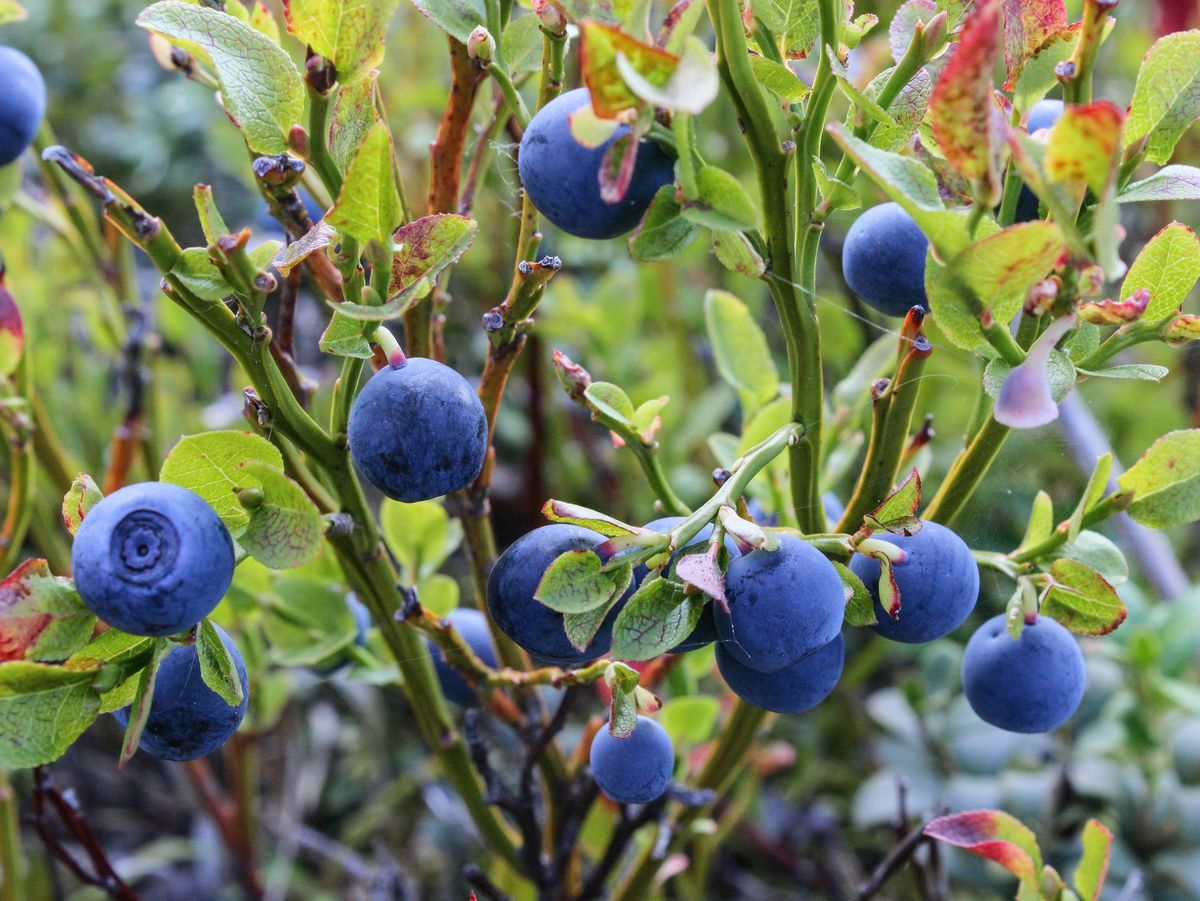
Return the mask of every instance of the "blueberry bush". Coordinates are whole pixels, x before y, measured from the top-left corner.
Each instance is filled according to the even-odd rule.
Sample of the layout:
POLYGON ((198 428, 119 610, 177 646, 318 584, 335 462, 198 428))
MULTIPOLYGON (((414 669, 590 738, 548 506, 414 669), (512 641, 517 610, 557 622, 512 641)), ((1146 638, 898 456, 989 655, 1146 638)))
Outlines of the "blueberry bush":
POLYGON ((591 0, 115 0, 0 1, 0 222, 0 427, 6 439, 0 585, 0 899, 226 897, 616 899, 733 897, 1115 899, 1200 898, 1200 592, 1189 587, 1200 502, 1200 318, 1186 307, 1200 274, 1200 167, 1200 21, 1193 3, 1101 0, 678 0, 674 4, 591 0))

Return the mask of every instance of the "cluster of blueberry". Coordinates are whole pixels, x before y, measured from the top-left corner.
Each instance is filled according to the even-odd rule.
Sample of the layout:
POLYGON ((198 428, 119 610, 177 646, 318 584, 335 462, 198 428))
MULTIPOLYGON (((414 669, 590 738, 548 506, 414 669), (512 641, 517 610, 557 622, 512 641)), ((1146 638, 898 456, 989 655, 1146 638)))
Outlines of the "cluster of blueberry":
MULTIPOLYGON (((76 534, 71 554, 77 591, 88 608, 107 624, 132 635, 155 637, 176 636, 189 632, 217 606, 231 584, 236 555, 227 527, 208 504, 193 492, 168 483, 148 482, 128 486, 109 495, 88 511, 76 534)), ((247 675, 238 649, 223 630, 215 628, 233 660, 243 689, 243 703, 232 707, 201 679, 198 650, 192 642, 178 644, 164 657, 155 679, 150 712, 139 744, 142 750, 164 760, 188 760, 203 756, 221 746, 237 729, 244 717, 248 694, 247 675)), ((128 707, 114 714, 124 727, 128 721, 128 707)))

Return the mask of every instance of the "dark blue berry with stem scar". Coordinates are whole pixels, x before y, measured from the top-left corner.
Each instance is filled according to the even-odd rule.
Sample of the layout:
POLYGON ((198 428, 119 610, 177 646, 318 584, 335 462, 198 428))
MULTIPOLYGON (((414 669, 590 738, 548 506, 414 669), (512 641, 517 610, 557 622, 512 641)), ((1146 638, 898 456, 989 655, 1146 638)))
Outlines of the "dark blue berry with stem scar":
POLYGON ((674 181, 674 161, 656 144, 647 140, 639 140, 634 171, 626 193, 618 203, 608 204, 601 197, 599 176, 604 155, 608 148, 630 130, 624 124, 601 146, 589 149, 577 142, 570 129, 569 116, 591 102, 587 88, 579 88, 565 93, 539 110, 526 128, 518 152, 518 170, 524 190, 539 212, 560 229, 578 237, 593 239, 607 239, 626 233, 636 226, 659 188, 674 181))
MULTIPOLYGON (((1031 135, 1040 130, 1052 128, 1064 111, 1064 101, 1055 99, 1044 99, 1034 104, 1029 113, 1026 124, 1027 131, 1031 135)), ((1026 185, 1022 185, 1014 217, 1015 222, 1027 222, 1039 218, 1039 199, 1026 185)))
POLYGON ((891 617, 880 604, 878 588, 881 567, 878 559, 855 553, 849 567, 864 583, 874 599, 876 619, 875 631, 895 641, 910 643, 927 642, 948 634, 964 622, 974 608, 979 592, 978 567, 970 550, 957 534, 939 523, 925 522, 917 533, 911 536, 887 535, 882 538, 905 551, 905 561, 893 565, 893 575, 900 594, 901 607, 896 618, 891 617))
MULTIPOLYGON (((468 608, 458 608, 449 612, 445 617, 481 661, 489 667, 496 667, 498 663, 486 617, 482 612, 468 608)), ((443 652, 426 638, 426 644, 433 656, 436 673, 443 692, 448 700, 464 706, 476 706, 479 702, 476 693, 459 671, 449 664, 443 652)))
POLYGON ((613 623, 624 601, 633 590, 633 586, 606 617, 596 635, 583 652, 571 645, 566 635, 563 616, 535 599, 534 595, 546 570, 557 557, 569 550, 590 549, 604 541, 604 537, 589 529, 567 524, 551 524, 531 531, 512 544, 497 561, 489 576, 487 590, 488 607, 495 624, 517 644, 538 660, 561 666, 576 666, 602 656, 611 647, 613 623))
POLYGON ((148 482, 127 486, 106 497, 86 514, 73 542, 72 561, 77 590, 87 607, 107 624, 134 635, 165 636, 183 632, 193 627, 219 604, 233 579, 234 547, 226 526, 205 501, 189 490, 168 483, 148 482))
POLYGON ((375 374, 362 389, 352 407, 347 428, 350 454, 364 477, 390 498, 409 503, 435 498, 469 486, 480 473, 487 450, 487 419, 476 391, 458 372, 434 360, 424 358, 398 359, 375 374))
MULTIPOLYGON (((221 747, 237 730, 245 715, 249 694, 248 680, 241 654, 229 636, 219 627, 214 627, 234 661, 244 697, 241 705, 231 706, 202 680, 197 650, 193 644, 174 647, 163 661, 156 676, 150 710, 139 745, 140 749, 159 759, 174 761, 190 760, 205 756, 221 747)), ((123 727, 128 723, 129 707, 114 712, 114 716, 123 727)))
POLYGON ((804 712, 814 707, 831 693, 842 673, 845 655, 843 638, 840 633, 834 640, 790 666, 773 673, 764 673, 746 666, 734 657, 724 645, 717 644, 716 657, 720 673, 731 690, 740 698, 757 707, 778 713, 793 714, 804 712))
POLYGON ((858 217, 847 232, 842 251, 843 272, 848 286, 866 303, 882 313, 893 316, 903 316, 915 305, 928 306, 924 285, 927 239, 910 215, 898 204, 889 202, 871 208, 858 217))
POLYGON ((973 710, 984 721, 1004 730, 1020 733, 1040 733, 1052 731, 1068 720, 1080 705, 1086 685, 1084 658, 1076 640, 1068 630, 1054 620, 1040 615, 1033 624, 1026 624, 1019 639, 1015 640, 1007 633, 1005 615, 999 615, 984 623, 970 639, 964 651, 962 673, 964 693, 973 710))
POLYGON ((674 767, 674 754, 672 742, 666 731, 657 721, 638 715, 636 727, 627 738, 614 738, 605 727, 595 734, 590 750, 590 764, 595 781, 604 795, 615 803, 646 804, 662 796, 669 787, 674 767))
POLYGON ((776 551, 756 550, 731 562, 726 574, 726 593, 729 604, 729 614, 717 610, 716 621, 722 645, 737 661, 761 672, 775 672, 796 663, 807 655, 832 642, 840 633, 844 616, 845 596, 841 580, 835 568, 820 552, 798 538, 781 535, 776 551))
POLYGON ((11 47, 0 45, 0 166, 8 165, 18 159, 31 144, 45 115, 46 91, 42 75, 36 66, 26 55, 11 47))

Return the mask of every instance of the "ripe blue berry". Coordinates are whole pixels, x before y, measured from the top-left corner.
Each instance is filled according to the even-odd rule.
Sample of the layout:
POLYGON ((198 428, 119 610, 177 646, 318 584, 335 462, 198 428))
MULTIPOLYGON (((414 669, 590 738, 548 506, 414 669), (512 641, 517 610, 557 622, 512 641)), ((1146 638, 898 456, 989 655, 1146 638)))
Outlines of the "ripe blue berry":
POLYGON ((32 142, 45 115, 46 89, 40 71, 26 55, 11 47, 0 45, 0 167, 16 161, 32 142))
MULTIPOLYGON (((246 710, 249 693, 247 674, 239 651, 229 636, 219 626, 215 629, 234 660, 244 698, 239 706, 231 706, 203 682, 195 645, 177 646, 164 659, 157 673, 150 710, 139 745, 140 749, 159 759, 174 761, 192 760, 209 754, 225 743, 241 724, 246 710)), ((115 711, 114 716, 123 727, 128 724, 129 707, 115 711)))
POLYGON ((348 439, 351 455, 363 475, 389 498, 409 503, 435 498, 470 485, 481 472, 487 449, 487 421, 481 402, 472 386, 456 371, 431 359, 413 358, 381 369, 367 382, 353 404, 349 420, 348 439))
POLYGON ((625 599, 614 606, 588 647, 583 652, 576 649, 567 638, 562 615, 536 600, 534 595, 546 570, 557 557, 566 551, 591 548, 604 541, 603 536, 591 530, 568 524, 551 524, 534 530, 521 537, 502 554, 489 575, 487 591, 488 608, 494 621, 512 640, 538 660, 562 666, 576 666, 602 656, 611 647, 613 623, 625 599))
MULTIPOLYGON (((497 667, 497 659, 486 617, 482 612, 468 608, 456 608, 445 617, 466 642, 481 661, 490 667, 497 667)), ((444 654, 427 638, 426 644, 434 658, 435 669, 443 692, 448 700, 464 706, 478 706, 478 696, 458 670, 448 663, 444 654)))
POLYGON ((736 695, 754 706, 778 713, 793 714, 804 712, 814 707, 830 694, 841 675, 845 657, 843 636, 839 634, 833 641, 808 655, 795 664, 773 673, 764 673, 746 666, 735 658, 722 643, 717 645, 716 655, 719 671, 729 687, 736 695))
POLYGON ((624 197, 617 204, 608 204, 601 198, 599 175, 606 149, 630 130, 623 124, 602 146, 590 149, 578 143, 570 131, 569 116, 591 102, 586 87, 566 92, 539 110, 526 128, 518 151, 518 169, 524 189, 536 208, 551 222, 564 231, 582 238, 607 239, 626 233, 637 224, 659 188, 674 181, 674 162, 656 143, 639 140, 634 173, 624 197))
POLYGON ((756 550, 732 561, 726 573, 726 590, 730 611, 728 616, 718 610, 716 617, 722 647, 743 664, 761 672, 774 672, 794 664, 809 654, 830 643, 841 633, 846 597, 836 568, 818 551, 796 537, 782 536, 776 551, 756 550))
POLYGON ((629 737, 621 739, 612 737, 606 729, 601 729, 594 737, 590 750, 590 764, 595 781, 604 795, 616 803, 646 804, 662 796, 670 784, 674 766, 674 753, 671 740, 666 730, 654 720, 638 715, 636 727, 629 737))
POLYGON ((106 497, 86 514, 73 542, 72 559, 77 590, 87 607, 106 623, 127 633, 149 636, 173 635, 190 629, 218 605, 232 581, 235 554, 229 532, 212 508, 195 493, 168 483, 148 482, 127 486, 106 497))
POLYGON ((919 305, 928 308, 924 282, 926 257, 928 241, 910 215, 896 203, 889 202, 870 208, 856 220, 846 234, 842 255, 844 276, 848 285, 864 302, 883 313, 892 316, 904 316, 912 306, 919 305))
POLYGON ((905 562, 893 565, 893 574, 900 593, 901 608, 895 620, 880 605, 878 594, 880 563, 874 558, 855 553, 850 563, 851 570, 862 579, 874 599, 876 618, 875 631, 894 641, 909 643, 927 642, 946 635, 964 622, 974 608, 979 592, 978 567, 969 548, 953 531, 937 523, 925 522, 917 533, 911 536, 887 535, 886 540, 902 549, 906 555, 905 562))
POLYGON ((964 692, 972 708, 981 719, 1001 729, 1019 733, 1049 732, 1061 725, 1075 712, 1084 694, 1086 680, 1083 656, 1075 639, 1062 625, 1044 616, 1025 626, 1019 639, 1013 640, 1006 631, 1005 615, 998 615, 984 623, 970 639, 964 652, 962 670, 964 692))

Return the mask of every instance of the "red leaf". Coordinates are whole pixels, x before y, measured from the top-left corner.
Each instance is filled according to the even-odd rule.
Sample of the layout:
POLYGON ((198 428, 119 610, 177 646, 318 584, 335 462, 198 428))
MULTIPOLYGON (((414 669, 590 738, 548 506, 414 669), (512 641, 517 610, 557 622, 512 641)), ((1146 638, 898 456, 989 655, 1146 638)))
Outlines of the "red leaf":
POLYGON ((1033 833, 1019 821, 1003 811, 987 810, 974 810, 937 818, 926 827, 925 835, 998 863, 1015 875, 1023 882, 1036 883, 1041 866, 1041 856, 1033 833))
POLYGON ((697 553, 683 556, 675 567, 676 575, 686 583, 695 587, 720 603, 723 609, 729 609, 725 593, 725 578, 716 561, 707 553, 697 553))
POLYGON ((1032 58, 1044 43, 1068 26, 1064 0, 1003 0, 1006 74, 1005 90, 1013 91, 1025 62, 1032 58))
POLYGON ((25 659, 27 650, 34 646, 42 632, 49 626, 53 618, 51 614, 44 612, 36 602, 36 595, 29 581, 33 576, 52 577, 47 561, 43 559, 30 559, 22 564, 0 583, 0 662, 25 659))
POLYGON ((999 148, 1004 137, 1003 124, 995 105, 992 75, 999 49, 1000 0, 983 0, 975 8, 964 28, 957 48, 939 78, 931 97, 930 110, 934 135, 942 152, 953 167, 978 188, 983 187, 987 196, 979 198, 990 206, 999 193, 999 148))

